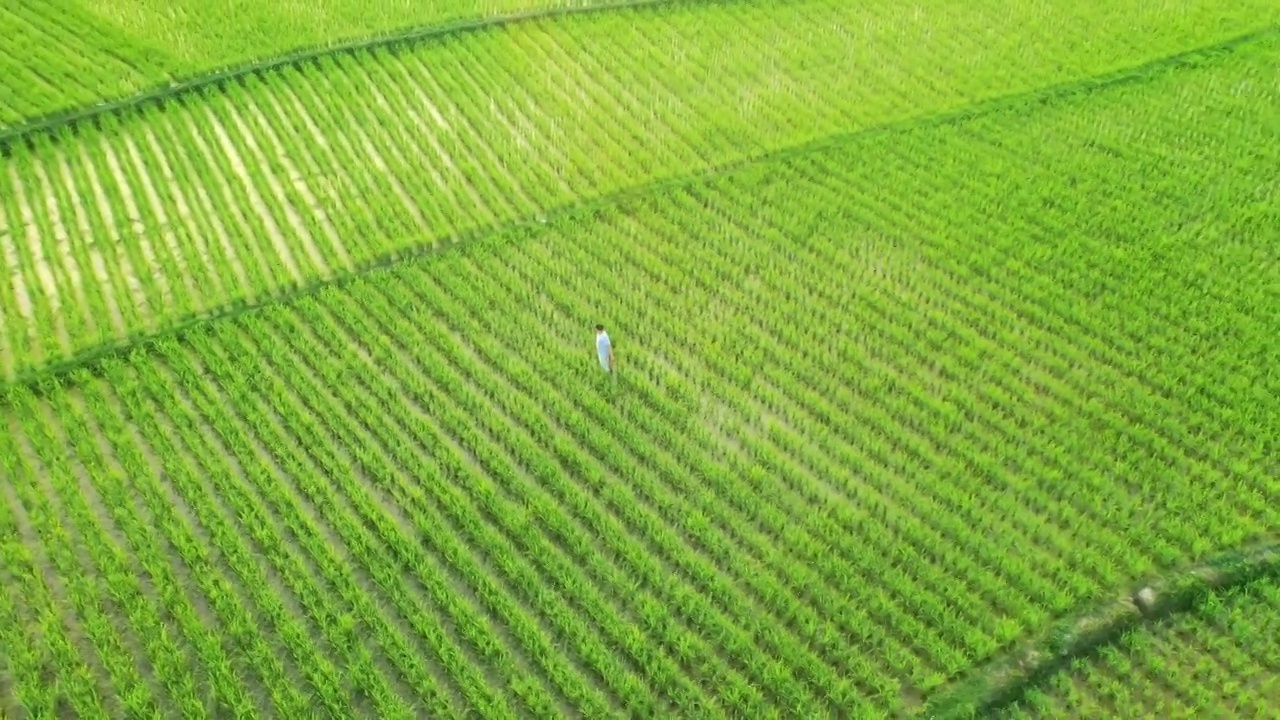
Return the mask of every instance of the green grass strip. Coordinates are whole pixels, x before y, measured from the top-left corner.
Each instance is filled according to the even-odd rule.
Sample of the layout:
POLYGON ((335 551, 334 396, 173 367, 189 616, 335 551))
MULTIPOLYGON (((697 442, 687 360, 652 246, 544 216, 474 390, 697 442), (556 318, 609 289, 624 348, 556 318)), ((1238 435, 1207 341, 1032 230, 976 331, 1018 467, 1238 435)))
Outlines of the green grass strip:
POLYGON ((1068 667, 1073 659, 1091 654, 1103 646, 1115 642, 1125 633, 1144 624, 1151 624, 1178 612, 1186 611, 1212 592, 1248 583, 1268 575, 1280 574, 1280 543, 1270 542, 1224 552, 1197 566, 1158 577, 1129 589, 1124 595, 1101 603, 1079 614, 1058 621, 1011 651, 969 671, 958 680, 934 694, 916 714, 931 718, 971 718, 983 716, 1022 697, 1027 690, 1043 682, 1047 677, 1068 667))

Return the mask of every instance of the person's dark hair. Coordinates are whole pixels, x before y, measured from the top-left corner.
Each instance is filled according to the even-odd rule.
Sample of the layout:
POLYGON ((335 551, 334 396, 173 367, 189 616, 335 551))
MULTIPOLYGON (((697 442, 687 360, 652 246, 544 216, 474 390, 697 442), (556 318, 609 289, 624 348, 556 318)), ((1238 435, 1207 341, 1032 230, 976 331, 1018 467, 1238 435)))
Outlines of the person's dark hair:
POLYGON ((603 331, 605 327, 601 324, 597 324, 595 327, 596 331, 603 331))

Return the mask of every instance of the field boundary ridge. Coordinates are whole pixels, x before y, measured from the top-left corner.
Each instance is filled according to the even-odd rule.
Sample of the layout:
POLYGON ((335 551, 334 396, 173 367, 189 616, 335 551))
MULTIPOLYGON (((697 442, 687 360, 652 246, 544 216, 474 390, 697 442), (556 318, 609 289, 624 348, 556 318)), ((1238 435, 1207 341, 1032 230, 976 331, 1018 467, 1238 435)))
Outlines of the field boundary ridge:
POLYGON ((1223 552, 1189 568, 1164 574, 1132 586, 1118 597, 1103 601, 1082 612, 1057 621, 1013 649, 967 671, 962 676, 928 698, 915 715, 931 718, 973 718, 983 716, 1018 699, 1025 691, 1066 668, 1074 659, 1090 655, 1102 647, 1116 642, 1126 632, 1188 610, 1210 593, 1246 584, 1270 576, 1280 575, 1280 543, 1273 540, 1223 552))
MULTIPOLYGON (((0 394, 25 386, 33 390, 49 385, 60 386, 63 378, 79 369, 90 369, 104 358, 138 352, 164 338, 178 336, 203 323, 235 318, 245 313, 280 304, 332 287, 341 288, 364 276, 404 262, 448 251, 481 239, 519 232, 537 231, 552 222, 582 217, 665 191, 700 185, 751 168, 834 150, 859 139, 966 122, 989 115, 1057 102, 1106 88, 1151 80, 1180 68, 1200 66, 1268 36, 1280 34, 1280 25, 1274 25, 1216 43, 1110 72, 1003 95, 959 107, 841 132, 702 168, 692 173, 663 177, 591 197, 577 199, 544 208, 538 212, 428 242, 411 243, 337 274, 316 277, 300 284, 280 285, 277 290, 255 298, 230 299, 205 311, 93 345, 86 345, 70 356, 28 367, 0 381, 0 394)), ((626 0, 641 5, 675 5, 689 0, 626 0)), ((713 2, 730 2, 734 0, 709 0, 713 2)))
POLYGON ((363 51, 410 46, 432 40, 542 19, 620 10, 688 4, 716 4, 735 0, 618 0, 602 0, 582 5, 551 5, 520 11, 462 18, 440 23, 414 26, 339 42, 305 46, 286 53, 221 67, 212 70, 165 81, 133 94, 85 106, 72 107, 33 117, 0 129, 0 157, 11 157, 15 146, 28 144, 38 136, 55 134, 59 131, 98 123, 106 116, 123 114, 170 101, 208 89, 221 89, 246 77, 262 75, 281 68, 299 67, 330 57, 356 54, 363 51))

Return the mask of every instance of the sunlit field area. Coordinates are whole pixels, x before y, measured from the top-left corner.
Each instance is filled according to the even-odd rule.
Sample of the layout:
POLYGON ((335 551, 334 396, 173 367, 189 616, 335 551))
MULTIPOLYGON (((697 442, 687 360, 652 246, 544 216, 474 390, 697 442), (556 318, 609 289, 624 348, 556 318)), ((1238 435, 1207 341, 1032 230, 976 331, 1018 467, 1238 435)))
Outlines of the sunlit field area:
POLYGON ((1012 691, 950 702, 1020 644, 1113 598, 1241 548, 1268 548, 1280 530, 1280 8, 1269 2, 847 2, 836 0, 536 4, 534 0, 231 3, 227 0, 16 0, 0 9, 0 679, 0 718, 510 718, 1261 717, 1280 704, 1275 562, 1111 634, 1012 691), (606 373, 597 361, 595 325, 607 327, 616 364, 606 373))

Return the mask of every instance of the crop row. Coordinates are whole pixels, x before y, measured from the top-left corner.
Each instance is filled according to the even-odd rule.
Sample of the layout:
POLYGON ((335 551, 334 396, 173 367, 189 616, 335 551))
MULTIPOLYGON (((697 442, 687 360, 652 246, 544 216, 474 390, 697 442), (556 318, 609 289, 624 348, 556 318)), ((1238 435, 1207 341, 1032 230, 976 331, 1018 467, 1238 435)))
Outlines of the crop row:
POLYGON ((1183 36, 1156 37, 1136 56, 1125 27, 1101 7, 1066 24, 1029 6, 1011 14, 977 6, 919 19, 902 10, 810 0, 785 6, 733 3, 612 12, 523 23, 399 50, 330 57, 134 112, 108 116, 96 127, 39 136, 0 167, 0 247, 9 281, 1 284, 0 370, 8 379, 96 346, 358 267, 411 248, 420 248, 659 178, 681 175, 836 133, 951 109, 966 102, 1078 77, 1116 63, 1147 59, 1183 36), (986 33, 1012 26, 1047 37, 1031 60, 1019 56, 1017 77, 1008 74, 1007 49, 983 41, 986 33), (1068 42, 1079 35, 1092 38, 1087 57, 1068 42), (925 66, 956 71, 925 76, 908 70, 925 66))

